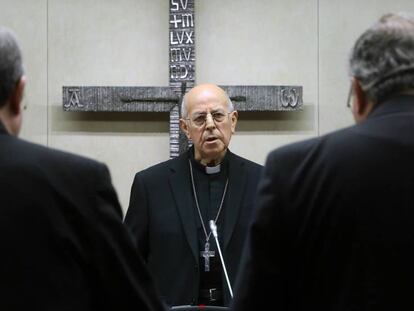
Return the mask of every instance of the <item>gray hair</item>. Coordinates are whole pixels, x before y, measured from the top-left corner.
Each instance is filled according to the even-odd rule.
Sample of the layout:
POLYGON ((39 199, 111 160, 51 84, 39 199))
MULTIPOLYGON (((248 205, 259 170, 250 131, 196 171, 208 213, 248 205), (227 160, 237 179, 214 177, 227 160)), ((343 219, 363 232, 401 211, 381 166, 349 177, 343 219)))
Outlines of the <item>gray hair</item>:
POLYGON ((356 78, 360 83, 361 87, 368 99, 375 103, 393 94, 407 90, 414 89, 414 16, 404 13, 397 14, 387 14, 381 17, 379 21, 363 33, 356 42, 351 52, 349 64, 349 72, 351 76, 356 78))
POLYGON ((16 37, 13 32, 6 28, 0 26, 0 108, 5 105, 6 102, 15 88, 16 84, 23 75, 24 71, 22 63, 22 56, 20 48, 18 43, 16 37))
MULTIPOLYGON (((187 94, 184 95, 184 96, 181 103, 181 116, 182 118, 186 118, 188 116, 187 105, 187 94)), ((235 111, 234 110, 234 106, 232 102, 227 93, 225 93, 227 103, 228 111, 229 112, 235 111)))

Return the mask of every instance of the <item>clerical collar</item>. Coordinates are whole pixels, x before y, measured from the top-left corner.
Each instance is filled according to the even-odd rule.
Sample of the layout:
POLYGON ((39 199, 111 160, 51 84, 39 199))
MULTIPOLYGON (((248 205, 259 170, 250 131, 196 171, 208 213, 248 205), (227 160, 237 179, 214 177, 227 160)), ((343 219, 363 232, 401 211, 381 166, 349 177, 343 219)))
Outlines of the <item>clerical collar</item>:
POLYGON ((214 166, 212 167, 206 166, 205 169, 206 174, 212 174, 219 173, 221 169, 221 164, 216 165, 218 166, 214 166))
POLYGON ((225 171, 225 167, 227 167, 228 158, 227 156, 229 152, 228 149, 223 160, 221 163, 215 166, 205 166, 196 160, 195 161, 194 154, 194 147, 191 147, 188 151, 189 155, 194 167, 198 170, 205 173, 205 174, 210 175, 219 173, 224 169, 225 171))

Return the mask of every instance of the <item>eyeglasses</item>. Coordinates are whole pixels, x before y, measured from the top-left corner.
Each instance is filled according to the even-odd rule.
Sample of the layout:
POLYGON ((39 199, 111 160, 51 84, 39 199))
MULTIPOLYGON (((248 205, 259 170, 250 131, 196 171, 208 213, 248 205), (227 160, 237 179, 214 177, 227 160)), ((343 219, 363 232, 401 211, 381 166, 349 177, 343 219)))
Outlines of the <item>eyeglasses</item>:
POLYGON ((354 95, 353 83, 351 82, 349 90, 348 95, 346 106, 346 107, 350 109, 352 108, 353 100, 354 102, 354 97, 355 93, 354 95))
POLYGON ((216 112, 208 113, 204 113, 196 114, 190 118, 186 118, 186 120, 188 120, 194 124, 195 126, 200 127, 204 126, 206 123, 208 115, 211 115, 212 119, 216 124, 225 121, 226 117, 232 112, 217 111, 216 112))

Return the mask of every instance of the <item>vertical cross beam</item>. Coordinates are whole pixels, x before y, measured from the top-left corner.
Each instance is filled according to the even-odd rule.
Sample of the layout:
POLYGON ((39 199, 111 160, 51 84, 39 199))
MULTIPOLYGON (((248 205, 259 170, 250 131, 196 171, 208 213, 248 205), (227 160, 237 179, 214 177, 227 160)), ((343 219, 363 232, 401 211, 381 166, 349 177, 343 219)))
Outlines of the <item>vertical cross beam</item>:
POLYGON ((187 88, 192 88, 195 84, 195 38, 194 15, 194 0, 170 0, 169 15, 169 85, 175 93, 176 92, 180 99, 179 104, 173 107, 170 112, 170 158, 178 156, 182 152, 187 149, 188 144, 187 139, 183 133, 179 130, 180 109, 179 105, 184 94, 187 88))

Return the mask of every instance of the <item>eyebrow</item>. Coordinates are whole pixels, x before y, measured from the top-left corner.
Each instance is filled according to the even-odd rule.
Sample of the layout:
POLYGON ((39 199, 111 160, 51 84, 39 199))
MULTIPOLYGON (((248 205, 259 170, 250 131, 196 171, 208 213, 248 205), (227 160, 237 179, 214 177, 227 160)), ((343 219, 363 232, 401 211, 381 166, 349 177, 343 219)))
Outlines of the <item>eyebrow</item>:
MULTIPOLYGON (((210 111, 211 114, 219 112, 221 113, 226 111, 225 110, 221 108, 216 108, 218 109, 214 109, 210 111)), ((203 115, 208 114, 204 111, 197 111, 192 114, 193 115, 203 115)))

